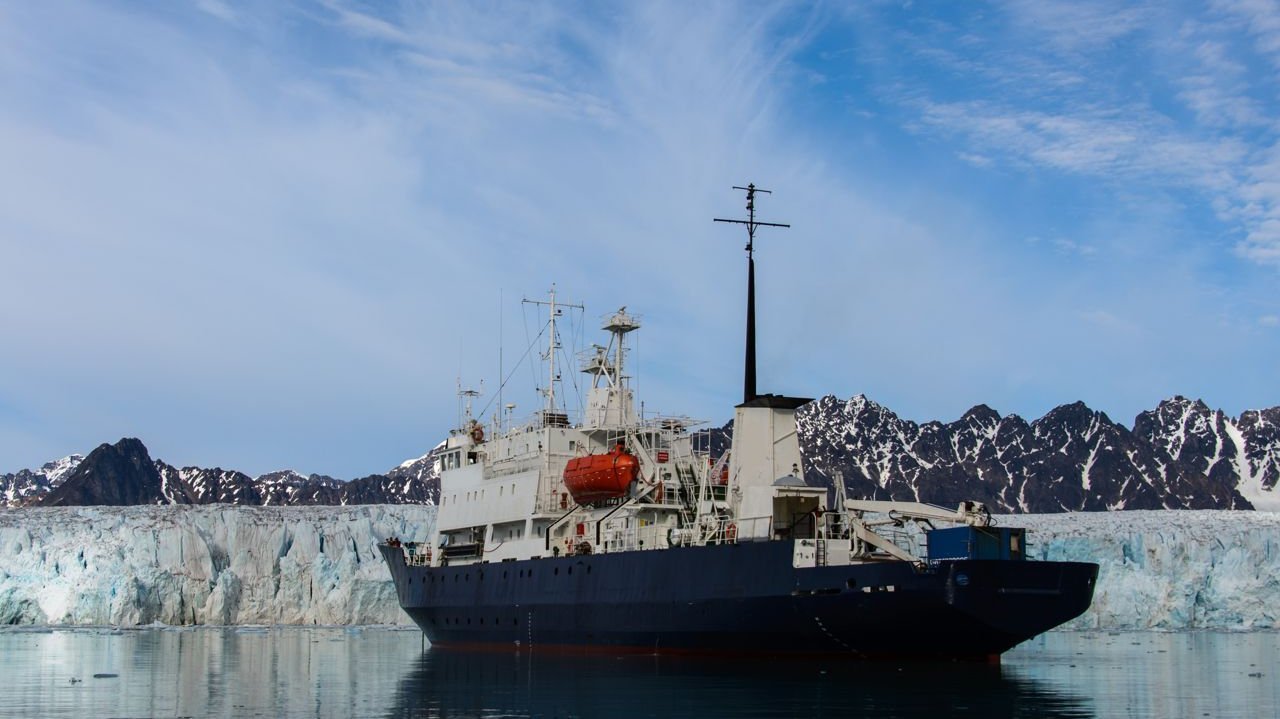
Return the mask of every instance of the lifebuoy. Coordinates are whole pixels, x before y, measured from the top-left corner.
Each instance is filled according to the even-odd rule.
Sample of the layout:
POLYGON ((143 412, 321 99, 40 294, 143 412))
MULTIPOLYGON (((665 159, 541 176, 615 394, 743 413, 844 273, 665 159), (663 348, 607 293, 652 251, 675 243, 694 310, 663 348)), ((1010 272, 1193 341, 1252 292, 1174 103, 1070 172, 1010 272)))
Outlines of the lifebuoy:
POLYGON ((730 543, 735 543, 737 538, 737 531, 736 524, 730 523, 726 526, 725 533, 726 541, 730 543))
POLYGON ((471 429, 470 436, 476 444, 484 442, 484 431, 483 426, 479 424, 475 424, 471 429))

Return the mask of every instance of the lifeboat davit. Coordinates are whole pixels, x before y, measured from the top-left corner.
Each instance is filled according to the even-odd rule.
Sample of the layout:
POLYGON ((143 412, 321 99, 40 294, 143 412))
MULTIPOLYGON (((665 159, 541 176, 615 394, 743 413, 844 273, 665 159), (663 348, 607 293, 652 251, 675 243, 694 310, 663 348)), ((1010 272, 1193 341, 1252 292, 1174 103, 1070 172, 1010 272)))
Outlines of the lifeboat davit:
POLYGON ((639 462, 635 456, 625 451, 623 445, 617 444, 608 454, 596 454, 570 459, 564 471, 564 483, 577 504, 589 504, 625 496, 630 485, 638 476, 639 462))

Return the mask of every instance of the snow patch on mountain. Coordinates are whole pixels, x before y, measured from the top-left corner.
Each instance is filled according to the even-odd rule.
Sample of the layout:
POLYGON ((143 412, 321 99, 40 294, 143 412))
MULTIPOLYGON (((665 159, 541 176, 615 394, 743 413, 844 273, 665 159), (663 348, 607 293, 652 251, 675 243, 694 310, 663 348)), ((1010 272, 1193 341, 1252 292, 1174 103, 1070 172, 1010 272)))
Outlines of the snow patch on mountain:
POLYGON ((84 456, 79 454, 73 454, 66 457, 46 463, 41 467, 41 471, 51 485, 55 486, 61 483, 65 476, 74 470, 84 460, 84 456))
POLYGON ((66 457, 48 462, 36 470, 24 469, 14 473, 0 475, 0 494, 3 498, 4 506, 20 506, 33 502, 61 484, 64 479, 85 459, 83 455, 73 454, 66 457))

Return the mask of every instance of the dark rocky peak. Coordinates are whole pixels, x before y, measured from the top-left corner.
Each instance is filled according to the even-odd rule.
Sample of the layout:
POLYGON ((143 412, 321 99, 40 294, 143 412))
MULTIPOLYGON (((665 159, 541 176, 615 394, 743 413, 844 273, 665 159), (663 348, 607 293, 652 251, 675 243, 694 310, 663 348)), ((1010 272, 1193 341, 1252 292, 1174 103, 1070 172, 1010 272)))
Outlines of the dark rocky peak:
POLYGON ((1128 434, 1127 430, 1112 422, 1104 413, 1092 410, 1081 401, 1053 408, 1043 417, 1032 422, 1030 426, 1034 438, 1042 449, 1074 456, 1090 447, 1096 446, 1098 435, 1115 435, 1119 433, 1128 434))
POLYGON ((1202 400, 1191 400, 1179 395, 1160 402, 1155 409, 1142 412, 1135 419, 1133 433, 1149 441, 1156 440, 1187 432, 1203 433, 1209 430, 1214 423, 1214 412, 1202 400))
POLYGON ((1181 396, 1162 401, 1155 409, 1138 414, 1134 424, 1134 434, 1148 443, 1158 459, 1163 462, 1190 462, 1201 471, 1207 471, 1206 466, 1213 458, 1228 454, 1234 455, 1238 449, 1226 429, 1226 416, 1220 411, 1211 410, 1202 400, 1191 400, 1181 396))
POLYGON ((339 504, 373 504, 389 502, 419 504, 435 504, 438 497, 439 486, 437 481, 433 482, 424 477, 393 477, 385 475, 376 474, 346 482, 339 504))
POLYGON ((875 402, 864 395, 860 394, 845 402, 844 413, 852 422, 869 426, 887 425, 891 426, 903 423, 899 416, 887 408, 875 402))
POLYGON ((157 460, 157 468, 164 480, 164 494, 173 503, 189 503, 204 504, 215 503, 238 504, 258 504, 260 499, 254 481, 243 473, 218 467, 208 468, 189 466, 178 469, 157 460))
POLYGON ((969 410, 956 422, 951 424, 952 428, 968 427, 994 434, 996 429, 1002 420, 1001 414, 985 404, 979 404, 969 410))
POLYGON ((38 504, 49 506, 92 505, 110 505, 115 506, 145 504, 168 503, 162 491, 161 478, 143 443, 135 438, 124 438, 114 445, 104 444, 95 449, 66 477, 62 484, 43 498, 38 504))
POLYGON ((1245 459, 1242 471, 1249 475, 1249 479, 1263 489, 1274 489, 1280 481, 1280 407, 1261 410, 1250 410, 1242 413, 1237 423, 1238 429, 1245 446, 1245 459))
POLYGON ((1102 413, 1091 410, 1082 400, 1073 403, 1061 405, 1052 409, 1043 417, 1033 422, 1032 426, 1037 428, 1060 427, 1080 430, 1088 428, 1099 419, 1102 413))

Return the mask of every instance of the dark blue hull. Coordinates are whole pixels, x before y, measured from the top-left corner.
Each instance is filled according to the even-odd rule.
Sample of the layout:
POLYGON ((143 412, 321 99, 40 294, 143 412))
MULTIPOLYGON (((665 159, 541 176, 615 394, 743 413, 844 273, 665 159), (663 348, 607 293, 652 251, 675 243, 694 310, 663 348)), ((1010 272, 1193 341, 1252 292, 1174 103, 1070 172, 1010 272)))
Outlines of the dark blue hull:
POLYGON ((771 541, 433 568, 407 565, 399 548, 382 546, 402 606, 433 644, 658 652, 732 652, 989 659, 1084 612, 1091 603, 1098 565, 1086 563, 985 560, 943 561, 923 570, 900 561, 795 569, 792 541, 771 541))

